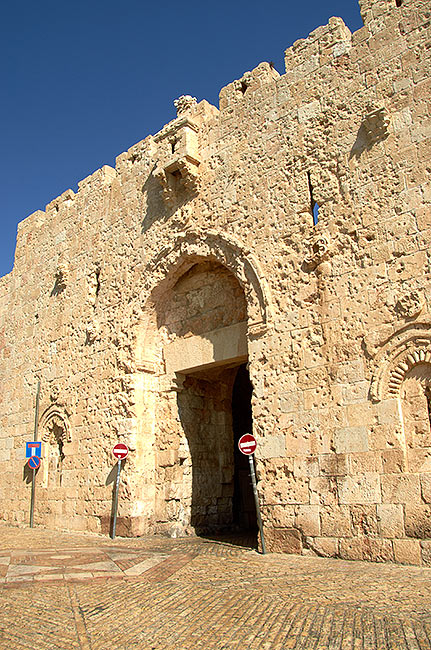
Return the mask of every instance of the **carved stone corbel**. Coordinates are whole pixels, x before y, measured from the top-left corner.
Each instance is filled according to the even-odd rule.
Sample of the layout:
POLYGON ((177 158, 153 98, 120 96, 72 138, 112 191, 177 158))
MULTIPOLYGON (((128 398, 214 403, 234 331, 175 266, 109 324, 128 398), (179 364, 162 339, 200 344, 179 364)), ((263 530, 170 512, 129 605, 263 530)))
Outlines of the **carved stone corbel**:
POLYGON ((370 106, 368 111, 363 120, 362 125, 370 143, 371 144, 378 142, 387 137, 390 120, 389 114, 386 108, 381 106, 379 107, 372 107, 370 106))
POLYGON ((327 261, 330 253, 330 243, 329 236, 323 234, 319 234, 318 237, 311 241, 310 246, 310 252, 308 256, 304 257, 304 262, 311 270, 315 270, 323 262, 327 261))

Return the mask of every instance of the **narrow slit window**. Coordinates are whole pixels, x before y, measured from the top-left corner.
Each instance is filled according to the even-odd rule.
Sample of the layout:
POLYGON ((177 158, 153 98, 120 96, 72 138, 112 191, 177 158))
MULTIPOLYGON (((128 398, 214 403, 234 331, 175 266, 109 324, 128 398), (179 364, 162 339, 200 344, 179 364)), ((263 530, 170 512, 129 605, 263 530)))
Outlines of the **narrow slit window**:
POLYGON ((395 3, 397 7, 401 7, 402 5, 402 0, 395 0, 395 3))
POLYGON ((317 202, 315 200, 313 196, 313 187, 312 185, 310 172, 307 172, 310 198, 310 208, 313 219, 313 225, 316 225, 318 222, 318 218, 319 206, 317 202))
POLYGON ((95 274, 96 283, 95 292, 96 298, 99 294, 101 286, 100 281, 100 268, 97 268, 95 274))

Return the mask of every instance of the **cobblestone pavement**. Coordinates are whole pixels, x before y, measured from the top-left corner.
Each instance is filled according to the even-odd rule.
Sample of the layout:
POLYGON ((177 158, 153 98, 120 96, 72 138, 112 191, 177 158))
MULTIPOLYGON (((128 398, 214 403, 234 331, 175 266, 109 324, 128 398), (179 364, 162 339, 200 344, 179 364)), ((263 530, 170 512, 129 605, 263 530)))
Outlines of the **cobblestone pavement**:
POLYGON ((431 650, 431 568, 423 568, 272 554, 263 556, 248 548, 214 540, 195 538, 173 540, 157 537, 112 540, 95 535, 12 528, 0 525, 0 650, 72 649, 89 650, 308 650, 326 648, 333 650, 431 650))

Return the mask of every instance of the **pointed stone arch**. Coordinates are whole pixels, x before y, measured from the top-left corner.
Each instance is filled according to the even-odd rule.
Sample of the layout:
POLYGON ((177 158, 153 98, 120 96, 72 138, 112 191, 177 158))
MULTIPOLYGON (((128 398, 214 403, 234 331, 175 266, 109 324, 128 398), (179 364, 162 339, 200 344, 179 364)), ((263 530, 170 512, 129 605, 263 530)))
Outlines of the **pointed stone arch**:
POLYGON ((247 337, 258 338, 270 329, 273 319, 273 309, 270 289, 258 261, 252 253, 244 248, 240 242, 232 237, 209 230, 204 233, 190 232, 182 233, 167 247, 148 260, 142 275, 143 281, 138 300, 134 307, 134 318, 138 319, 135 353, 136 369, 141 372, 154 373, 160 370, 161 359, 157 358, 155 334, 157 329, 155 321, 156 306, 162 296, 195 264, 204 261, 212 260, 227 268, 238 281, 244 292, 247 305, 247 337))
POLYGON ((54 426, 58 427, 61 431, 61 437, 64 442, 71 442, 72 439, 69 419, 65 411, 62 407, 56 405, 52 405, 44 411, 41 417, 39 426, 41 433, 42 441, 48 442, 52 439, 54 426))
POLYGON ((247 299, 249 328, 254 329, 267 328, 272 320, 272 303, 269 287, 265 279, 259 263, 253 254, 245 249, 239 241, 230 236, 209 230, 204 233, 192 232, 181 233, 170 246, 165 248, 147 262, 144 273, 145 285, 141 291, 141 297, 152 295, 155 300, 158 293, 165 291, 167 284, 172 284, 198 260, 207 259, 213 259, 220 263, 232 272, 243 288, 247 299))

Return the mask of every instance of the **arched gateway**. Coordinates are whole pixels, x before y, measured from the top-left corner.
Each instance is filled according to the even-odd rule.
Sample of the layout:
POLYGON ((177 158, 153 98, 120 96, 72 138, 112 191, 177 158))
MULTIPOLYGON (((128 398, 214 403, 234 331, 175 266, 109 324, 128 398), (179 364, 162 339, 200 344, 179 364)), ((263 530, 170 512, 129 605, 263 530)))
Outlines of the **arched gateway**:
POLYGON ((251 489, 246 469, 235 449, 237 440, 243 433, 252 429, 252 389, 248 367, 249 358, 248 335, 250 328, 250 301, 255 325, 266 326, 268 303, 262 308, 264 295, 255 275, 247 268, 240 282, 229 266, 239 269, 238 253, 231 250, 221 262, 213 253, 204 257, 205 241, 195 252, 188 241, 187 254, 175 253, 172 265, 158 285, 154 287, 143 310, 137 344, 137 364, 139 379, 136 384, 136 403, 138 418, 138 465, 142 468, 142 497, 149 507, 149 494, 155 501, 148 529, 180 536, 194 530, 198 532, 254 528, 255 520, 251 489))

